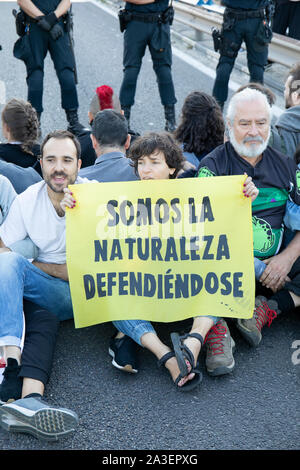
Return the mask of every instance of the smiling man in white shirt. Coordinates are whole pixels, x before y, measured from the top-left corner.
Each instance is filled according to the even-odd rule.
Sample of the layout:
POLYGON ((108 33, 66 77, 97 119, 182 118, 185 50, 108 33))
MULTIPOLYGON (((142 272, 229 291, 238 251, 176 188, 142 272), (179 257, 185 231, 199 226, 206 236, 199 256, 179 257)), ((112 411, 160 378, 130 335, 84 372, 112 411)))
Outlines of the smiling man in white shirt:
MULTIPOLYGON (((65 227, 65 213, 60 204, 64 196, 64 190, 69 184, 89 182, 89 180, 78 177, 78 171, 81 165, 80 146, 75 136, 67 131, 55 131, 46 137, 41 147, 41 164, 44 180, 31 186, 16 197, 5 220, 0 229, 1 244, 0 267, 0 343, 6 351, 6 356, 21 360, 21 342, 23 330, 23 297, 56 314, 60 320, 71 319, 73 315, 66 262, 65 227), (38 248, 38 255, 35 261, 31 262, 17 253, 11 252, 8 246, 28 236, 38 248)), ((38 437, 55 439, 74 430, 78 421, 77 415, 69 410, 53 407, 33 398, 24 398, 0 407, 0 425, 8 430, 28 432, 38 437), (45 424, 40 428, 35 424, 39 421, 45 424)))

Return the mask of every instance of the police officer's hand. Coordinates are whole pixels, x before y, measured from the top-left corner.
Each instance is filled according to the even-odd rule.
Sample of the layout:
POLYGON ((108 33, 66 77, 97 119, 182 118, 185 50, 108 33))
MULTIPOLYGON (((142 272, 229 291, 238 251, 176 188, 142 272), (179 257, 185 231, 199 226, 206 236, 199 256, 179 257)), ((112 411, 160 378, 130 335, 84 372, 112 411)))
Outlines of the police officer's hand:
POLYGON ((58 24, 55 24, 52 28, 49 33, 52 39, 55 40, 56 40, 64 34, 63 28, 58 24))
POLYGON ((36 18, 38 26, 42 28, 44 30, 48 32, 52 29, 53 26, 57 24, 58 19, 53 11, 47 15, 41 16, 36 18))

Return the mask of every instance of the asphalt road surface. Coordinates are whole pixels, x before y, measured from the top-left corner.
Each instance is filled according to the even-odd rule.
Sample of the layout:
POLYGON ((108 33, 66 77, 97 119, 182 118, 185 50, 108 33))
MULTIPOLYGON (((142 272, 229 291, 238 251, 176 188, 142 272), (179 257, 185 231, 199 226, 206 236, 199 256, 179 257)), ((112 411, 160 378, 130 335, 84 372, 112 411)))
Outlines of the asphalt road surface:
MULTIPOLYGON (((262 344, 256 349, 248 347, 232 324, 231 331, 237 346, 235 355, 236 367, 230 375, 217 378, 210 378, 205 371, 203 354, 200 361, 204 377, 200 388, 190 393, 181 393, 175 389, 167 372, 157 368, 155 358, 148 351, 140 350, 140 367, 137 375, 122 373, 112 367, 108 353, 108 343, 114 329, 110 323, 74 330, 73 320, 61 323, 51 378, 46 390, 45 397, 49 403, 70 408, 78 413, 80 420, 77 432, 56 443, 46 443, 24 434, 9 434, 0 429, 0 450, 158 450, 299 450, 300 329, 299 312, 294 314, 276 319, 270 328, 264 328, 262 344)), ((79 81, 78 88, 81 121, 86 123, 89 103, 97 86, 109 83, 118 93, 122 77, 122 38, 116 18, 94 4, 75 2, 74 6, 75 20, 75 42, 79 81)), ((10 11, 17 6, 15 2, 0 2, 0 43, 4 49, 0 52, 0 105, 2 110, 4 102, 13 97, 27 98, 24 64, 12 57, 13 44, 16 39, 14 22, 10 11)), ((149 54, 146 54, 139 79, 135 105, 132 111, 132 127, 141 133, 152 129, 159 130, 164 126, 163 113, 149 54)), ((212 79, 174 53, 173 74, 178 101, 177 110, 178 115, 185 97, 191 90, 200 89, 210 93, 213 85, 212 79)), ((51 61, 47 58, 45 71, 44 112, 42 116, 42 134, 54 129, 66 127, 66 120, 60 105, 60 92, 51 61)), ((155 325, 163 340, 169 341, 170 331, 187 329, 187 322, 155 325)))

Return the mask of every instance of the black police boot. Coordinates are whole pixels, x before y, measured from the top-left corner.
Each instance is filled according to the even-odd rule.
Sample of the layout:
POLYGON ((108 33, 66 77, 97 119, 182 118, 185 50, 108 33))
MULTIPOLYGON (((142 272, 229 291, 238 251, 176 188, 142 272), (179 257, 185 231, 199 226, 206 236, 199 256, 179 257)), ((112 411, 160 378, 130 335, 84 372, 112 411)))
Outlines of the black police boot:
POLYGON ((165 130, 168 132, 174 132, 176 128, 175 110, 175 106, 173 105, 169 105, 164 107, 165 113, 166 124, 165 125, 165 130))
POLYGON ((68 130, 69 131, 73 133, 75 135, 79 135, 87 129, 79 122, 78 116, 77 109, 68 109, 70 110, 65 110, 67 119, 69 123, 68 130))

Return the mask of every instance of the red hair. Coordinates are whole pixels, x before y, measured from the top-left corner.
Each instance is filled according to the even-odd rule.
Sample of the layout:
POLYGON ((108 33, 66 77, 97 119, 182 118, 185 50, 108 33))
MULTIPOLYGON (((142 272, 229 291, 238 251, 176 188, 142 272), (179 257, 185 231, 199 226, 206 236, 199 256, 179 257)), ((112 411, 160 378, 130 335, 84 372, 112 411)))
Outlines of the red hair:
POLYGON ((113 94, 113 90, 110 86, 104 85, 102 85, 96 89, 96 93, 99 99, 100 110, 109 109, 113 109, 113 99, 112 101, 113 94))

